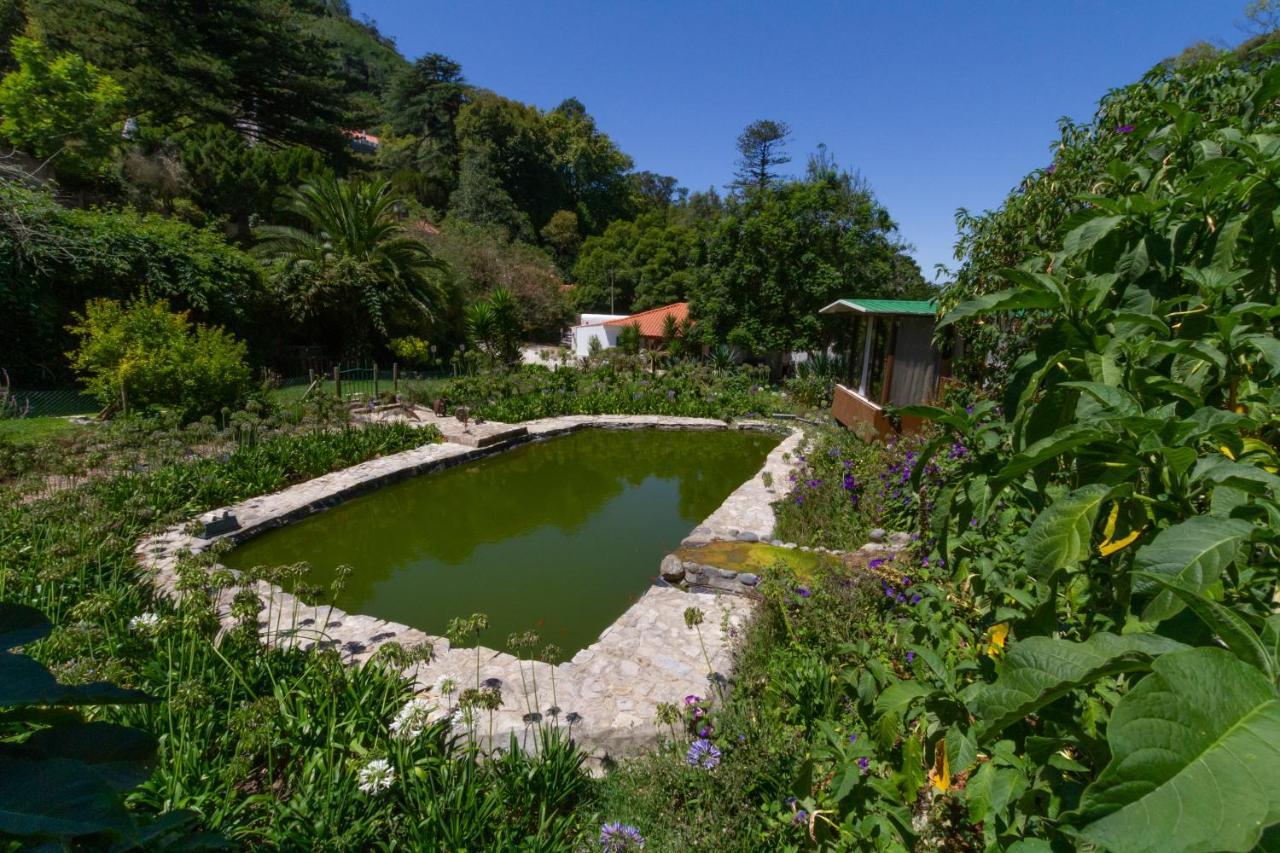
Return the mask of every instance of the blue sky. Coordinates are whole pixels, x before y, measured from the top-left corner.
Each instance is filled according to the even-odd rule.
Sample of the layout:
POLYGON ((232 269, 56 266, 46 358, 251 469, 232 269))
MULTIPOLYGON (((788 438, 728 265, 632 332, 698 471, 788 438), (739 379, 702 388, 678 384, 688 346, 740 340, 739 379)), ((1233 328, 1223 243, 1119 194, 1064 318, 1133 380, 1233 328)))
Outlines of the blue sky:
POLYGON ((460 61, 470 82, 549 110, 570 95, 579 98, 606 132, 635 159, 637 167, 675 176, 692 190, 727 184, 734 168, 734 139, 743 126, 757 118, 783 119, 792 127, 790 170, 801 172, 808 153, 824 142, 842 165, 862 171, 899 225, 929 279, 937 262, 951 263, 956 208, 989 209, 1029 170, 1047 163, 1058 117, 1087 118, 1106 89, 1136 80, 1147 68, 1198 40, 1234 44, 1241 40, 1244 0, 896 0, 888 2, 751 2, 572 0, 433 2, 421 0, 351 0, 354 14, 372 17, 410 59, 434 50, 460 61))

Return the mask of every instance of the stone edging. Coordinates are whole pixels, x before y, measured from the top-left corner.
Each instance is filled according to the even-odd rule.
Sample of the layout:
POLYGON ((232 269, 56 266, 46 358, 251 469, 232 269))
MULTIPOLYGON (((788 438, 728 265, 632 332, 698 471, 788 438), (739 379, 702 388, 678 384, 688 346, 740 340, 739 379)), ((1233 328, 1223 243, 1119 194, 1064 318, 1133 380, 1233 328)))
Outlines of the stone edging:
MULTIPOLYGON (((504 746, 512 733, 532 748, 531 727, 543 710, 567 721, 573 737, 596 759, 629 753, 653 743, 658 733, 653 711, 659 702, 675 702, 687 694, 708 692, 703 649, 715 672, 729 671, 734 637, 749 615, 752 603, 748 598, 653 586, 594 642, 563 664, 523 661, 487 647, 453 649, 449 641, 403 625, 326 606, 308 606, 278 587, 259 580, 252 589, 265 604, 259 615, 260 632, 268 646, 336 647, 348 663, 364 663, 386 642, 408 647, 431 644, 433 659, 408 671, 424 690, 443 677, 463 686, 475 680, 478 650, 481 676, 502 689, 502 706, 492 717, 492 745, 504 746), (527 677, 539 685, 556 684, 553 707, 519 692, 527 677), (705 612, 700 639, 684 625, 684 609, 693 606, 705 612)), ((179 597, 177 564, 184 554, 199 554, 222 540, 237 542, 319 511, 388 483, 488 456, 519 445, 588 428, 713 430, 746 429, 789 432, 769 454, 761 470, 727 497, 720 507, 692 532, 686 543, 739 538, 770 539, 775 522, 771 503, 784 495, 803 433, 770 421, 727 422, 702 418, 603 415, 556 417, 522 423, 528 434, 500 444, 477 448, 450 443, 431 444, 372 460, 198 516, 199 525, 215 525, 229 511, 239 523, 237 528, 203 538, 190 532, 191 524, 176 525, 139 543, 135 554, 161 595, 179 597)), ((214 606, 225 627, 233 626, 232 603, 238 588, 218 590, 214 606)), ((481 725, 477 735, 484 739, 490 727, 481 725)))

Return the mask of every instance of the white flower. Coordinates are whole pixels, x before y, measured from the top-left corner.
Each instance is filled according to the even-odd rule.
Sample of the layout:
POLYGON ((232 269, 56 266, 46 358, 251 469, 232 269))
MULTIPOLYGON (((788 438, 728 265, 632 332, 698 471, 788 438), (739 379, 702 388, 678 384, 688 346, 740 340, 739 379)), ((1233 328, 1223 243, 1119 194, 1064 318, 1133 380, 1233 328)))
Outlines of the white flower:
POLYGON ((422 732, 437 716, 437 707, 421 697, 415 697, 407 702, 400 710, 389 726, 391 734, 401 740, 412 740, 418 737, 422 732))
POLYGON ((390 788, 395 779, 395 773, 388 760, 379 758, 370 761, 358 771, 359 790, 363 793, 373 795, 390 788))
POLYGON ((440 675, 433 686, 438 695, 446 696, 451 694, 456 690, 457 685, 453 677, 446 675, 440 675))
POLYGON ((145 612, 132 618, 129 623, 130 629, 144 634, 154 632, 159 626, 160 622, 160 618, 155 612, 145 612))

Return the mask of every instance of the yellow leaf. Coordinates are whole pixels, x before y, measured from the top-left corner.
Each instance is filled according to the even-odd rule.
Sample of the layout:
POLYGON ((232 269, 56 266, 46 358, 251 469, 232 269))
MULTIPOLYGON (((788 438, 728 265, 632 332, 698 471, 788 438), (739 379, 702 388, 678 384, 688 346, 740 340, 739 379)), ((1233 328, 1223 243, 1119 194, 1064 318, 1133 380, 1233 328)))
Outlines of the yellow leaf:
POLYGON ((1227 445, 1220 446, 1220 450, 1229 460, 1235 461, 1235 456, 1227 445))
POLYGON ((1104 538, 1098 549, 1101 556, 1109 556, 1123 549, 1134 542, 1139 536, 1144 528, 1137 528, 1118 540, 1113 539, 1115 534, 1119 516, 1120 508, 1119 502, 1114 502, 1109 516, 1104 528, 1104 538))
POLYGON ((996 657, 1000 655, 1004 649, 1009 630, 1009 626, 1007 622, 1002 622, 991 627, 988 634, 988 641, 986 653, 989 657, 996 657))
POLYGON ((951 779, 945 745, 945 737, 936 742, 934 764, 928 774, 929 782, 940 792, 944 793, 951 787, 951 779))

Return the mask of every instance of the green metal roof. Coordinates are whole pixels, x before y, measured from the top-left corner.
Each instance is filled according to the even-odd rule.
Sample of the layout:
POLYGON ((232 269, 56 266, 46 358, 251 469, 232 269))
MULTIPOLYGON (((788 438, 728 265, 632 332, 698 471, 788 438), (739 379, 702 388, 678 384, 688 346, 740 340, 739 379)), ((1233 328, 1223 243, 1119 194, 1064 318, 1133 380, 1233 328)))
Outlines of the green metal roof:
POLYGON ((856 312, 857 313, 879 315, 937 315, 937 303, 932 300, 855 299, 840 299, 821 309, 820 313, 828 314, 856 312))

